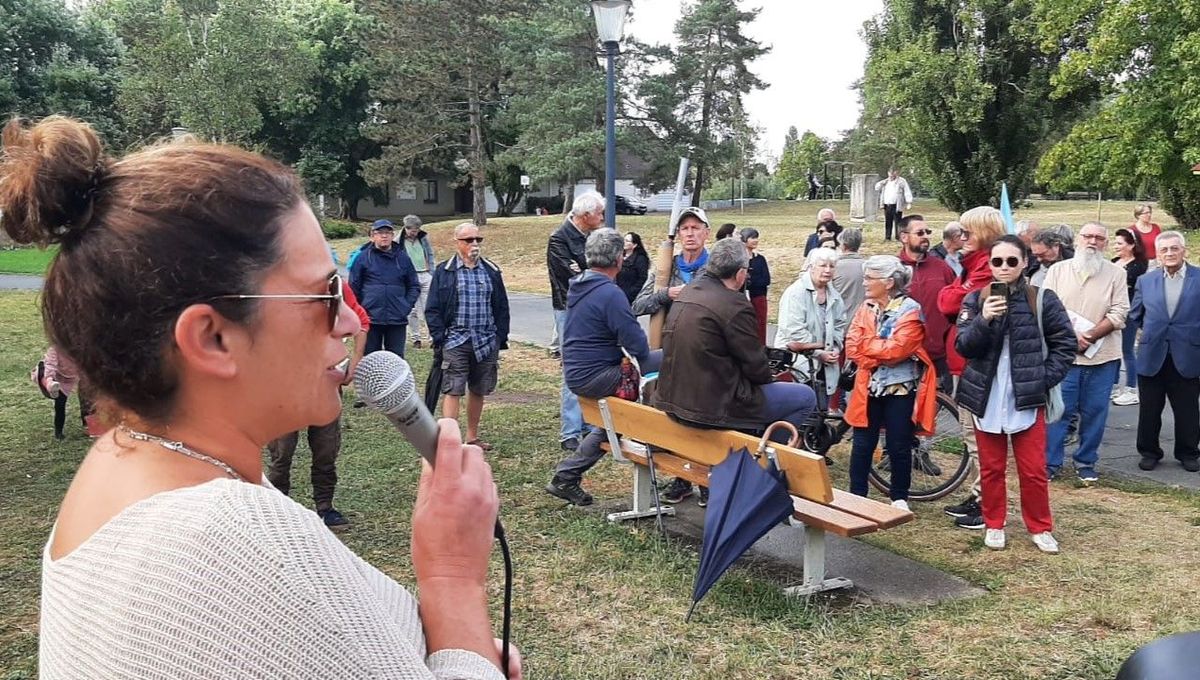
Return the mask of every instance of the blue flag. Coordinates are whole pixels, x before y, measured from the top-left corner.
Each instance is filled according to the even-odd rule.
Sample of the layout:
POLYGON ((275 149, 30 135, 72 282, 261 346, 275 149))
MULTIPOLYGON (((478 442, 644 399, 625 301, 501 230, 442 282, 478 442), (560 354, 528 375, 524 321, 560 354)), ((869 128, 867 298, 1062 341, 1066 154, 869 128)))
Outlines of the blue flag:
POLYGON ((1006 226, 1008 234, 1015 234, 1015 225, 1014 221, 1007 189, 1006 183, 1002 183, 1002 189, 999 208, 1006 226))

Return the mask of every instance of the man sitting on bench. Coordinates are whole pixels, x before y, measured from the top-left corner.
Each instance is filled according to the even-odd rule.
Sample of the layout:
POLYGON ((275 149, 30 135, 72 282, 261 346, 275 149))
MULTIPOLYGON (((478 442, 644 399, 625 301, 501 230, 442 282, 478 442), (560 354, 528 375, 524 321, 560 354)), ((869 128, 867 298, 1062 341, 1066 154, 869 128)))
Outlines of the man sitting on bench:
MULTIPOLYGON (((686 425, 760 432, 773 421, 784 420, 800 428, 816 405, 816 396, 809 386, 790 382, 776 382, 767 360, 763 342, 758 338, 756 312, 741 290, 747 277, 749 254, 739 239, 724 239, 713 246, 703 274, 682 291, 669 310, 663 332, 663 358, 658 381, 655 406, 686 425)), ((662 499, 675 504, 692 494, 691 482, 677 478, 662 499)), ((707 489, 701 489, 700 506, 707 503, 707 489)))
MULTIPOLYGON (((615 229, 598 229, 589 235, 585 244, 586 271, 570 280, 561 349, 566 386, 578 396, 599 399, 615 394, 622 377, 623 348, 637 360, 643 374, 656 371, 662 355, 661 351, 650 352, 646 336, 633 314, 624 293, 614 281, 621 269, 624 252, 624 239, 615 229)), ((601 446, 607 439, 606 430, 593 430, 568 457, 557 466, 553 480, 544 488, 547 492, 572 504, 582 506, 591 505, 593 498, 580 487, 581 476, 604 456, 601 446)))

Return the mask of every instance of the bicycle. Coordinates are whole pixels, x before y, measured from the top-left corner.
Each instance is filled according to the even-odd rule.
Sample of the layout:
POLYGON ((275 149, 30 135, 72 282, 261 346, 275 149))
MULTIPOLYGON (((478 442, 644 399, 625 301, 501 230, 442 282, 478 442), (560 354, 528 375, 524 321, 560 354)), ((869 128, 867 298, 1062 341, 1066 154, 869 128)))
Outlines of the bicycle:
MULTIPOLYGON (((927 437, 915 437, 913 452, 913 471, 908 500, 919 501, 936 501, 952 493, 966 480, 970 470, 970 462, 963 439, 957 406, 951 396, 939 391, 936 396, 937 406, 934 434, 927 437)), ((800 430, 800 445, 805 450, 824 457, 828 465, 834 463, 827 454, 831 448, 842 441, 851 428, 841 411, 830 410, 823 400, 827 386, 822 372, 810 356, 808 377, 804 382, 818 394, 818 407, 800 430)), ((796 354, 781 348, 767 348, 768 359, 777 380, 797 381, 795 369, 796 354)), ((876 448, 868 479, 871 485, 884 494, 890 494, 889 459, 884 448, 876 448)), ((855 370, 852 362, 844 370, 839 386, 846 395, 852 390, 855 370)))

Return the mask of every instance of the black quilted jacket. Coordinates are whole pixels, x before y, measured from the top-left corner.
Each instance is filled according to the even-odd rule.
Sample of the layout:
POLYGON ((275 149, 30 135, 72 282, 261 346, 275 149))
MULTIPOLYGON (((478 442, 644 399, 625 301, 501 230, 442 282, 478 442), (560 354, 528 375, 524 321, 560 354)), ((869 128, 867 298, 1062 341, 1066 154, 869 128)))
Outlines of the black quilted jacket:
POLYGON ((986 287, 967 296, 957 319, 958 333, 955 348, 967 362, 956 391, 956 400, 961 407, 981 418, 985 413, 1004 338, 1009 338, 1013 388, 1017 407, 1021 410, 1044 406, 1048 390, 1062 381, 1073 364, 1077 349, 1075 334, 1064 306, 1052 290, 1046 290, 1043 299, 1043 326, 1049 354, 1044 360, 1038 326, 1030 299, 1036 300, 1036 288, 1028 286, 1022 278, 1010 288, 1007 314, 988 322, 981 316, 981 294, 987 291, 986 287))

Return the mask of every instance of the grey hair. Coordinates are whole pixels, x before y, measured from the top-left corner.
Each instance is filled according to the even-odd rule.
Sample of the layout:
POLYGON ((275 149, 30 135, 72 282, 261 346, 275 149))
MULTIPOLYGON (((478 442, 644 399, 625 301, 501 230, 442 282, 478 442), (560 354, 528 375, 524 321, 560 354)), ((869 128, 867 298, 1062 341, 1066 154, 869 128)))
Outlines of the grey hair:
MULTIPOLYGON (((1049 226, 1043 229, 1043 231, 1056 234, 1064 244, 1069 244, 1073 242, 1075 238, 1075 233, 1069 225, 1061 223, 1049 226)), ((1107 235, 1107 228, 1105 230, 1107 235)))
POLYGON ((402 221, 405 228, 414 227, 421 227, 422 223, 421 219, 415 214, 411 214, 405 216, 402 221))
POLYGON ((960 238, 963 232, 963 227, 958 221, 951 221, 944 226, 942 233, 943 240, 957 239, 960 238))
POLYGON ((894 297, 905 294, 912 277, 912 272, 911 268, 903 264, 899 258, 893 255, 876 255, 866 259, 863 266, 864 274, 872 274, 874 278, 892 279, 894 286, 890 294, 894 297))
POLYGON ((821 214, 828 212, 829 214, 829 219, 836 220, 836 213, 833 209, 829 208, 823 208, 818 211, 817 216, 818 221, 821 221, 821 214))
POLYGON ((477 227, 473 222, 465 222, 456 226, 454 230, 454 236, 457 238, 462 234, 465 229, 477 227))
POLYGON ((1032 242, 1040 244, 1047 248, 1054 247, 1060 247, 1071 242, 1069 241, 1064 242, 1063 237, 1053 231, 1046 230, 1037 232, 1032 239, 1032 242))
POLYGON ((745 245, 739 240, 730 238, 717 241, 711 248, 705 268, 706 273, 716 278, 724 280, 735 276, 740 269, 748 268, 749 262, 749 252, 745 245))
POLYGON ((759 238, 760 235, 757 229, 751 228, 749 227, 741 229, 739 235, 740 239, 744 242, 751 238, 759 238))
POLYGON ((1178 239, 1182 245, 1186 247, 1186 240, 1184 235, 1179 230, 1162 231, 1155 239, 1155 245, 1156 249, 1160 248, 1162 243, 1168 240, 1174 239, 1178 239))
MULTIPOLYGON (((1101 222, 1092 220, 1093 221, 1088 221, 1082 224, 1079 230, 1081 232, 1085 227, 1094 226, 1100 228, 1103 232, 1106 239, 1109 234, 1109 228, 1101 222)), ((1055 229, 1061 225, 1056 225, 1050 229, 1055 229)), ((1072 235, 1070 240, 1074 240, 1074 235, 1072 235)), ((1060 226, 1066 226, 1065 224, 1060 226)))
POLYGON ((1039 229, 1039 225, 1033 220, 1021 220, 1015 223, 1014 228, 1015 234, 1018 235, 1024 234, 1029 228, 1039 229))
POLYGON ((589 268, 596 268, 605 269, 618 266, 624 247, 624 238, 617 230, 610 228, 603 228, 593 231, 587 238, 585 244, 585 259, 589 268))
POLYGON ((843 230, 837 237, 837 242, 849 252, 858 252, 863 240, 863 234, 860 228, 851 227, 843 230))
POLYGON ((593 191, 589 191, 577 196, 576 196, 571 206, 570 215, 576 217, 605 210, 605 200, 603 196, 597 192, 593 191))
POLYGON ((814 265, 824 262, 836 263, 839 258, 838 253, 831 248, 825 247, 818 247, 809 252, 805 259, 804 269, 808 269, 814 265))

